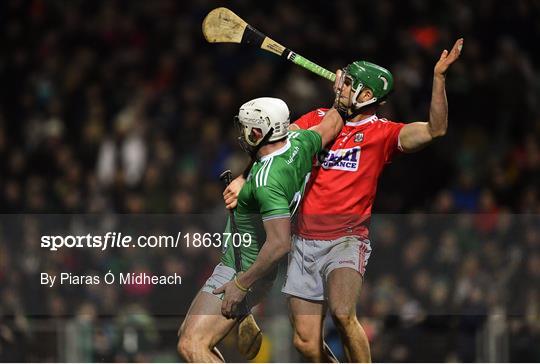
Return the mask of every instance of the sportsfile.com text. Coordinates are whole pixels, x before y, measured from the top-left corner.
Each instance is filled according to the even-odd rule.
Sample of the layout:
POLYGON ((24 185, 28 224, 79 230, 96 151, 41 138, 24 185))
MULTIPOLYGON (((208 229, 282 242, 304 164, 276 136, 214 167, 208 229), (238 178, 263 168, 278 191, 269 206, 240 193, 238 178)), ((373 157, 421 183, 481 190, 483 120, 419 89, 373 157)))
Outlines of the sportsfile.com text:
POLYGON ((99 249, 103 251, 109 248, 168 248, 189 247, 198 248, 203 247, 225 248, 230 245, 234 247, 249 247, 252 243, 250 234, 228 233, 203 233, 177 232, 176 235, 142 235, 134 236, 120 232, 108 232, 103 235, 85 234, 87 235, 45 235, 41 236, 41 247, 50 251, 57 251, 63 248, 88 248, 99 249))

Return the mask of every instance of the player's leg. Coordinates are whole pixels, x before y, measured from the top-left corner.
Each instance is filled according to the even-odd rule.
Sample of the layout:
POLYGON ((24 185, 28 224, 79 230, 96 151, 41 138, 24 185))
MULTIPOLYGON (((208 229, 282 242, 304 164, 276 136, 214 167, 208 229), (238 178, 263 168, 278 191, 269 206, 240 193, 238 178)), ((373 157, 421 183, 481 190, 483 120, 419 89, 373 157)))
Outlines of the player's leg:
POLYGON ((294 236, 290 255, 286 281, 282 291, 289 296, 288 300, 291 322, 294 330, 293 343, 297 350, 303 355, 306 360, 317 362, 329 362, 334 361, 332 353, 324 343, 323 326, 326 310, 326 306, 324 302, 324 285, 319 264, 320 256, 324 251, 316 248, 316 243, 294 236))
POLYGON ((311 362, 338 362, 335 358, 328 347, 324 342, 324 322, 326 307, 323 301, 311 301, 296 297, 290 296, 288 300, 291 321, 293 329, 293 342, 295 347, 305 359, 311 362))
POLYGON ((366 363, 371 362, 369 342, 365 333, 356 316, 356 308, 362 284, 362 278, 358 271, 350 268, 339 268, 332 271, 328 278, 328 299, 329 309, 333 319, 339 332, 347 355, 350 362, 359 362, 366 363))
POLYGON ((356 316, 356 308, 362 285, 362 279, 371 251, 369 240, 356 237, 345 237, 337 241, 335 245, 328 254, 328 259, 325 271, 327 286, 327 296, 329 309, 340 335, 348 358, 352 362, 371 362, 369 343, 366 335, 356 316))
POLYGON ((236 320, 225 318, 221 313, 221 300, 213 294, 204 291, 200 291, 194 299, 186 317, 179 330, 179 339, 177 349, 181 357, 188 362, 223 362, 224 360, 220 353, 215 347, 228 333, 236 324, 236 320))
POLYGON ((235 270, 220 263, 215 268, 212 274, 194 299, 184 321, 181 326, 178 333, 179 339, 177 347, 179 353, 186 361, 205 362, 215 362, 224 361, 222 356, 215 347, 227 334, 236 325, 236 321, 231 319, 226 319, 221 313, 221 306, 222 302, 221 298, 212 293, 214 289, 221 286, 232 279, 235 274, 235 270))

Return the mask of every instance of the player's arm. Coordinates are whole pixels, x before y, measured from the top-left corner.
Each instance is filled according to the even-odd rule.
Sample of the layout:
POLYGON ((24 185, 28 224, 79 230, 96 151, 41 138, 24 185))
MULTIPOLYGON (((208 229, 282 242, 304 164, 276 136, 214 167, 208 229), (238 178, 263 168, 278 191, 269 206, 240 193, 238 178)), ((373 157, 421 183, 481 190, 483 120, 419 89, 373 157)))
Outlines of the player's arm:
POLYGON ((242 286, 248 288, 252 287, 255 282, 269 274, 281 258, 285 256, 291 249, 290 217, 284 217, 282 218, 276 218, 264 221, 264 227, 266 234, 266 240, 261 249, 255 261, 246 272, 241 275, 238 279, 238 283, 242 286))
POLYGON ((248 291, 256 281, 264 277, 271 272, 280 259, 288 253, 290 249, 290 221, 289 217, 281 217, 264 221, 264 226, 267 236, 266 241, 259 253, 255 261, 247 271, 239 275, 232 281, 213 291, 214 294, 224 293, 222 304, 221 311, 224 316, 229 318, 233 316, 238 304, 244 299, 248 291))
POLYGON ((291 239, 290 232, 290 217, 278 217, 276 218, 268 219, 264 221, 264 226, 267 237, 255 261, 246 272, 240 274, 232 281, 213 291, 214 294, 224 293, 222 304, 221 311, 224 316, 229 318, 233 316, 238 304, 244 299, 248 291, 256 281, 268 275, 282 257, 286 255, 290 250, 291 239))
POLYGON ((323 119, 319 124, 314 126, 308 129, 317 132, 321 136, 322 142, 323 147, 335 139, 343 127, 344 123, 342 116, 338 112, 335 108, 330 108, 326 113, 323 119))
POLYGON ((416 122, 405 125, 401 130, 399 134, 399 140, 401 148, 405 152, 414 152, 424 147, 436 138, 446 135, 448 120, 448 106, 445 87, 445 81, 446 73, 451 65, 459 58, 463 44, 463 39, 459 38, 456 42, 450 52, 444 50, 434 68, 434 74, 432 90, 432 95, 428 122, 416 122))
POLYGON ((343 111, 339 113, 338 109, 341 109, 341 91, 344 84, 345 77, 346 75, 341 70, 337 70, 336 75, 336 79, 334 84, 335 98, 333 107, 326 112, 322 120, 316 125, 309 127, 309 116, 312 113, 305 115, 294 123, 289 126, 289 130, 294 131, 302 128, 312 130, 318 133, 321 137, 323 147, 335 139, 341 130, 344 124, 344 116, 346 115, 343 111))

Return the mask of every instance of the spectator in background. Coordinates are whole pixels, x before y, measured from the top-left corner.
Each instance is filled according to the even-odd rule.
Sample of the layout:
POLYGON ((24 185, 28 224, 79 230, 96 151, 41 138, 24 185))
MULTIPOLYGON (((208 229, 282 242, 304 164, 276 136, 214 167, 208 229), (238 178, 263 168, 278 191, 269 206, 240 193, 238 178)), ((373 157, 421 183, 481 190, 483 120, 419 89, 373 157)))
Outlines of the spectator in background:
POLYGON ((147 146, 142 134, 142 124, 138 119, 143 110, 140 99, 121 111, 115 121, 115 129, 112 138, 108 138, 103 141, 100 148, 97 164, 97 174, 99 182, 106 187, 116 182, 131 187, 138 185, 141 180, 147 164, 147 146), (124 182, 118 182, 119 179, 124 182))

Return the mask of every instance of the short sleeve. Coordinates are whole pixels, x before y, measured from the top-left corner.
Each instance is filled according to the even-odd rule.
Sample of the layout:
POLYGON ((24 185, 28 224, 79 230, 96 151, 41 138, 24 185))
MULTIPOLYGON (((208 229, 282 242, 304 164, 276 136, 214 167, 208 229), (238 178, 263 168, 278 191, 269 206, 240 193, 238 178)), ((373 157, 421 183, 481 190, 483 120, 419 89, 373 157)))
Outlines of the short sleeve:
POLYGON ((383 121, 383 125, 386 143, 385 141, 385 148, 384 153, 385 163, 390 163, 393 157, 396 152, 401 151, 401 148, 399 144, 399 134, 401 130, 405 124, 389 121, 383 121))
POLYGON ((314 126, 319 124, 326 113, 327 109, 317 109, 303 115, 294 122, 294 124, 298 126, 301 129, 308 129, 314 126))
POLYGON ((289 204, 284 191, 274 186, 260 186, 255 192, 255 196, 258 202, 260 213, 262 216, 263 221, 275 218, 290 217, 289 204))
POLYGON ((295 131, 300 134, 298 138, 302 143, 309 156, 313 156, 319 153, 322 149, 322 138, 320 134, 312 130, 300 130, 302 131, 295 131))

